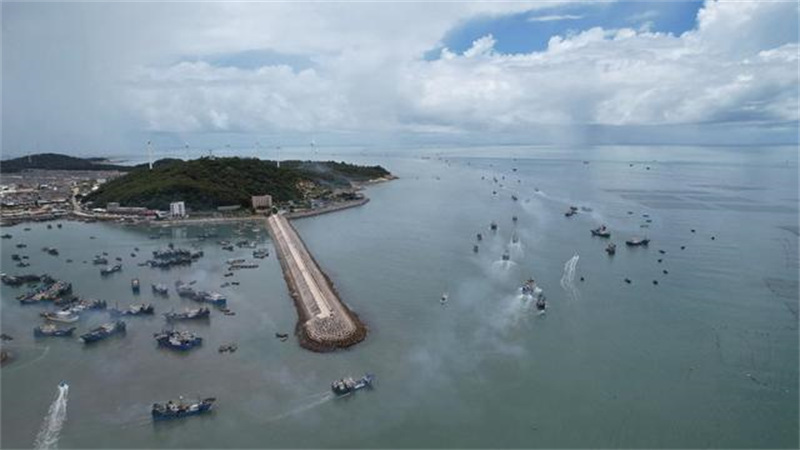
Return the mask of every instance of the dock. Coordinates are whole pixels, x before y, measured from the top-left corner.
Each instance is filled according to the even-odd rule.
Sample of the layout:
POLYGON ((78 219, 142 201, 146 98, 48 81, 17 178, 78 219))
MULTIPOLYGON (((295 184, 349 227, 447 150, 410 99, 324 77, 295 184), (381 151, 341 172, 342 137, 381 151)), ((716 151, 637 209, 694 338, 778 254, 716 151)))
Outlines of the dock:
POLYGON ((267 218, 267 227, 273 240, 289 291, 298 313, 298 320, 296 331, 303 347, 316 351, 328 351, 351 346, 363 340, 366 336, 366 328, 352 311, 341 301, 331 281, 324 273, 307 249, 297 232, 285 217, 279 214, 273 214, 267 218))

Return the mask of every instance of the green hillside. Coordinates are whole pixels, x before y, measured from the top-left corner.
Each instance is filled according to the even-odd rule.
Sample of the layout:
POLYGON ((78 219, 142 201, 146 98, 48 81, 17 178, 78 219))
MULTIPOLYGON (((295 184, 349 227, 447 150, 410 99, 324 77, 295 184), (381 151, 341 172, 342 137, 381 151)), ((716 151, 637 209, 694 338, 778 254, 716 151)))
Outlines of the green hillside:
POLYGON ((249 158, 204 158, 188 161, 174 160, 157 162, 152 170, 139 166, 127 174, 110 181, 83 200, 102 207, 111 202, 118 202, 124 206, 142 206, 155 209, 167 210, 172 201, 184 201, 192 210, 209 210, 218 206, 239 204, 245 207, 250 206, 251 195, 270 194, 276 202, 304 199, 304 191, 311 187, 325 188, 350 187, 352 183, 390 175, 380 166, 367 167, 335 162, 281 161, 281 168, 277 168, 275 162, 249 158))

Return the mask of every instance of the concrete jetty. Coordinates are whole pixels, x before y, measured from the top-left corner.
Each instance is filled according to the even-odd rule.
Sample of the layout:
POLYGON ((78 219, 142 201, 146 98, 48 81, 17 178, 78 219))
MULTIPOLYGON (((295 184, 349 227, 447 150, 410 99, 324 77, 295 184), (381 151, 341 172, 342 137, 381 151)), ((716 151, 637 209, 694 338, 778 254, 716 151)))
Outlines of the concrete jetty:
POLYGON ((303 347, 316 351, 328 351, 353 345, 363 340, 366 335, 366 328, 354 313, 348 309, 338 296, 331 282, 323 272, 306 248, 296 231, 286 218, 279 214, 273 214, 267 218, 267 227, 273 240, 284 275, 299 316, 296 331, 303 347))

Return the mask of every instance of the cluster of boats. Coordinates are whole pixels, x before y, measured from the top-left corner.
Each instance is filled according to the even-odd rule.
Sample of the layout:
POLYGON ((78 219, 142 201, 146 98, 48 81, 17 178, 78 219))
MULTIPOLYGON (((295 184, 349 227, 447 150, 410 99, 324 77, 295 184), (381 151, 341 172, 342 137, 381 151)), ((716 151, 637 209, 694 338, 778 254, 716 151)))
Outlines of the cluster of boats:
POLYGON ((31 304, 46 301, 55 301, 58 299, 71 293, 72 289, 71 283, 64 281, 58 280, 48 277, 42 277, 43 286, 33 290, 25 294, 22 294, 16 298, 23 304, 31 304))
POLYGON ((537 286, 536 281, 532 278, 523 283, 520 289, 523 296, 529 298, 533 298, 537 299, 535 304, 537 309, 542 312, 546 310, 546 298, 541 288, 537 286))
POLYGON ((181 265, 189 265, 200 258, 204 255, 203 251, 194 251, 186 249, 176 248, 172 244, 166 249, 161 249, 153 251, 153 259, 147 261, 146 264, 154 268, 168 268, 181 265))

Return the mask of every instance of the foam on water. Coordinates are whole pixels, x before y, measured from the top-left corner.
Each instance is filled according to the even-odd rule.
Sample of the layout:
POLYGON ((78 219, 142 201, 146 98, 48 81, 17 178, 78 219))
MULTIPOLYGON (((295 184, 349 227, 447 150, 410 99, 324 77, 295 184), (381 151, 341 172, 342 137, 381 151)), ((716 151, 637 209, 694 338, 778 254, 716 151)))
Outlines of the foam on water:
POLYGON ((36 449, 55 449, 57 446, 61 430, 66 419, 67 411, 67 403, 69 386, 65 383, 58 386, 58 393, 55 400, 50 407, 39 432, 36 437, 33 447, 36 449))
POLYGON ((560 281, 561 286, 568 294, 571 298, 575 299, 579 298, 579 292, 574 283, 576 268, 579 259, 579 255, 576 254, 566 262, 564 266, 564 271, 560 281))

